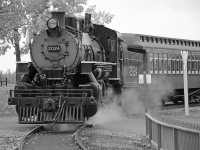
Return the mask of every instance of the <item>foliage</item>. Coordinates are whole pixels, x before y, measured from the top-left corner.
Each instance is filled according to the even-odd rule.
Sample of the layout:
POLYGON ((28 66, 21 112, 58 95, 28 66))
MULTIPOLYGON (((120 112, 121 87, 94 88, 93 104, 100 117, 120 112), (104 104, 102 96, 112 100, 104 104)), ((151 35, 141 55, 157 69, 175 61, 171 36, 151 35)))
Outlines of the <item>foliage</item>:
POLYGON ((93 6, 89 6, 89 8, 87 8, 86 12, 89 13, 91 13, 92 17, 92 21, 93 23, 102 25, 111 23, 112 19, 113 19, 114 15, 113 15, 108 12, 102 11, 98 11, 97 13, 96 8, 96 7, 94 4, 93 6))
MULTIPOLYGON (((42 30, 46 28, 46 22, 50 16, 50 11, 53 10, 64 11, 68 14, 81 16, 87 4, 87 0, 0 0, 0 40, 1 45, 1 41, 12 44, 15 47, 16 61, 21 61, 20 54, 25 54, 29 52, 29 46, 28 44, 35 34, 42 30), (24 43, 20 43, 21 38, 26 38, 26 41, 24 43)), ((103 11, 96 12, 96 5, 90 7, 85 11, 92 14, 92 19, 93 23, 102 24, 106 24, 110 23, 114 15, 112 15, 103 11)), ((0 55, 3 54, 10 48, 9 45, 0 46, 0 55)))
MULTIPOLYGON (((23 18, 26 17, 23 9, 23 5, 21 4, 21 0, 17 0, 13 1, 9 0, 1 0, 0 3, 0 34, 2 38, 3 36, 3 40, 5 40, 18 48, 20 37, 19 31, 18 29, 22 27, 25 23, 23 18)), ((1 54, 3 54, 7 51, 9 47, 7 46, 3 47, 2 45, 1 47, 1 54)))
POLYGON ((74 1, 70 0, 50 0, 50 2, 53 7, 53 9, 60 10, 64 11, 69 14, 73 14, 82 13, 84 10, 84 5, 88 4, 87 3, 87 0, 72 0, 74 1))
MULTIPOLYGON (((22 37, 25 37, 27 29, 29 22, 30 16, 29 18, 30 13, 34 12, 35 13, 40 12, 46 9, 46 4, 43 4, 48 0, 33 0, 35 1, 27 0, 1 0, 0 3, 0 34, 3 40, 4 40, 8 41, 6 42, 12 44, 15 48, 16 57, 16 61, 21 61, 20 54, 24 52, 22 51, 24 50, 20 51, 20 41, 22 37), (36 4, 37 1, 37 6, 36 4)), ((1 52, 0 54, 4 54, 8 49, 10 47, 5 47, 1 46, 1 52)))

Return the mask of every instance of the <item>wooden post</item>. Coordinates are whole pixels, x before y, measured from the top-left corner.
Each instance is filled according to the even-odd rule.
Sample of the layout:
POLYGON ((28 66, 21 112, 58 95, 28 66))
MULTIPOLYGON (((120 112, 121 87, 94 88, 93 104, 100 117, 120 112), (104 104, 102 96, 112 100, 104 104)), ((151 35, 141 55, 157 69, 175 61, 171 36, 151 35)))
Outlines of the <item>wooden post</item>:
POLYGON ((188 84, 187 69, 187 63, 188 55, 188 51, 181 51, 181 53, 183 61, 183 75, 184 89, 184 95, 185 109, 185 115, 188 116, 189 116, 189 111, 188 96, 188 84))

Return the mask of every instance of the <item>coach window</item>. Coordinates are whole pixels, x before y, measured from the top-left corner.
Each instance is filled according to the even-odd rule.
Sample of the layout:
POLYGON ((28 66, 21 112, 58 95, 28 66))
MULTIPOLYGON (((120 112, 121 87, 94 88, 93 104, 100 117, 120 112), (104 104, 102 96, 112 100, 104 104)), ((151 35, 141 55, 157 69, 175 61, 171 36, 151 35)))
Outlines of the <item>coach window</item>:
POLYGON ((171 72, 172 70, 171 64, 173 63, 171 63, 172 59, 171 54, 168 54, 168 73, 173 73, 171 72))
POLYGON ((197 62, 198 68, 198 72, 200 75, 200 55, 197 55, 198 59, 198 64, 197 62))
POLYGON ((150 66, 150 73, 153 73, 153 53, 149 53, 150 66))
POLYGON ((154 53, 154 58, 153 56, 154 60, 154 64, 153 69, 154 67, 154 73, 158 73, 158 54, 156 53, 154 53))
POLYGON ((158 53, 159 63, 159 73, 163 73, 163 54, 161 52, 159 55, 158 53))
POLYGON ((175 60, 176 64, 176 73, 179 74, 180 72, 180 66, 179 63, 180 65, 179 60, 180 59, 178 54, 176 54, 176 62, 175 60))
POLYGON ((200 75, 200 55, 198 55, 198 72, 200 75))
POLYGON ((163 69, 164 73, 167 73, 167 54, 163 54, 163 69))
POLYGON ((167 44, 168 44, 167 41, 167 39, 164 39, 164 43, 167 44))
POLYGON ((193 65, 194 67, 193 62, 193 57, 194 56, 190 55, 190 73, 193 73, 193 65))
POLYGON ((176 73, 176 54, 173 54, 173 73, 176 73))
POLYGON ((188 56, 188 60, 187 67, 188 65, 187 69, 188 73, 191 73, 191 56, 188 56))
POLYGON ((183 65, 182 56, 180 54, 180 73, 183 73, 183 65))
POLYGON ((190 64, 191 64, 190 60, 190 56, 188 56, 187 65, 187 72, 190 73, 190 64))
POLYGON ((172 72, 174 75, 175 71, 175 67, 176 69, 175 64, 176 66, 175 59, 175 54, 170 55, 172 56, 172 62, 171 60, 172 65, 171 63, 172 68, 172 72))
POLYGON ((173 57, 173 73, 176 73, 176 54, 174 54, 173 57))
POLYGON ((181 61, 180 63, 181 56, 182 55, 178 54, 176 56, 176 71, 178 74, 181 73, 180 66, 181 61))
POLYGON ((184 41, 184 45, 187 46, 187 41, 184 41))
POLYGON ((149 42, 149 38, 147 37, 145 37, 145 42, 149 42))
POLYGON ((180 45, 183 45, 183 41, 180 41, 180 45))
POLYGON ((196 53, 195 60, 195 73, 198 74, 198 69, 199 71, 198 64, 198 60, 199 62, 198 57, 198 55, 196 53))
POLYGON ((158 38, 155 38, 156 43, 158 43, 158 38))
POLYGON ((191 72, 194 73, 195 73, 195 69, 196 70, 195 68, 196 66, 195 61, 196 63, 195 59, 195 56, 193 54, 191 57, 191 72))
POLYGON ((142 35, 140 38, 140 41, 144 42, 144 37, 142 35))

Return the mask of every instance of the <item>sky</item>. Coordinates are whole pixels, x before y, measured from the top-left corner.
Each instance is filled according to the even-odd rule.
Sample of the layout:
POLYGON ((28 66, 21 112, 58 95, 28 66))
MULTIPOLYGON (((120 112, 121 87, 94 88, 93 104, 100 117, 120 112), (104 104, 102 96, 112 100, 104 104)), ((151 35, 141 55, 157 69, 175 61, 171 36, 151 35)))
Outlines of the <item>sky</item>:
MULTIPOLYGON (((133 33, 149 35, 168 37, 184 39, 196 40, 200 41, 200 0, 88 0, 88 5, 96 5, 97 11, 105 11, 115 15, 111 23, 106 26, 115 30, 122 33, 133 33)), ((15 68, 15 57, 12 50, 0 57, 0 70, 6 71, 9 69, 14 72, 15 68)), ((22 57, 22 61, 26 61, 30 60, 29 54, 22 57)))

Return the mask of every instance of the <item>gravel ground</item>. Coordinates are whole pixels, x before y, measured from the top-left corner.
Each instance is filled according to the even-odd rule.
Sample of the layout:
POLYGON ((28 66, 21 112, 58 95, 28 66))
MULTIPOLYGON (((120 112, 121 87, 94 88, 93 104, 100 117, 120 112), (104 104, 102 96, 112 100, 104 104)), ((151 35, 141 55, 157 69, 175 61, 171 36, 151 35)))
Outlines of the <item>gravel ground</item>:
POLYGON ((1 115, 0 122, 0 150, 14 150, 19 147, 20 141, 27 132, 34 128, 34 126, 32 125, 21 125, 17 123, 17 117, 2 117, 2 113, 1 115))
MULTIPOLYGON (((96 121, 87 123, 91 124, 95 124, 93 128, 87 128, 81 132, 80 137, 82 141, 85 145, 91 149, 96 150, 100 149, 103 150, 121 149, 126 150, 124 149, 133 150, 153 150, 153 149, 145 137, 145 118, 144 113, 139 115, 133 115, 126 116, 122 114, 120 109, 114 106, 115 107, 107 107, 110 108, 103 113, 98 116, 96 121)), ((14 85, 8 85, 7 87, 5 86, 0 87, 0 95, 1 99, 0 104, 0 150, 15 150, 19 146, 19 142, 26 133, 35 127, 35 125, 23 125, 17 123, 17 115, 13 106, 8 106, 7 101, 9 94, 9 90, 13 89, 14 85)), ((163 111, 158 115, 172 118, 177 118, 177 119, 200 124, 200 107, 194 107, 190 109, 190 115, 186 118, 183 108, 163 111)))
POLYGON ((152 146, 148 143, 148 141, 145 137, 145 119, 143 115, 133 115, 133 116, 118 120, 107 123, 94 125, 94 127, 92 128, 87 128, 81 131, 80 138, 84 145, 90 149, 93 150, 112 150, 116 149, 131 150, 153 150, 152 146))
MULTIPOLYGON (((112 107, 108 109, 110 111, 104 112, 109 114, 102 114, 104 119, 100 118, 100 122, 97 121, 93 128, 88 128, 81 133, 81 138, 86 145, 92 149, 96 150, 101 149, 128 149, 139 150, 147 146, 147 149, 151 149, 151 147, 147 141, 145 137, 145 119, 144 115, 132 115, 128 117, 122 116, 119 108, 112 107)), ((16 150, 19 145, 20 141, 26 133, 35 127, 37 125, 25 125, 17 123, 17 115, 15 111, 15 107, 7 105, 7 102, 9 94, 9 90, 14 88, 14 85, 8 85, 7 87, 5 86, 0 87, 0 95, 1 99, 0 104, 0 150, 16 150)))
POLYGON ((34 127, 33 125, 22 125, 18 124, 17 115, 15 111, 15 107, 13 106, 9 106, 8 107, 7 102, 9 95, 9 91, 14 88, 14 85, 10 85, 6 86, 0 86, 0 150, 14 150, 19 146, 20 142, 24 135, 34 127))
POLYGON ((188 122, 198 124, 200 124, 200 106, 196 107, 190 107, 189 110, 189 116, 186 116, 185 113, 185 109, 183 108, 168 110, 164 110, 166 111, 159 112, 161 118, 162 117, 166 117, 179 120, 188 122))

